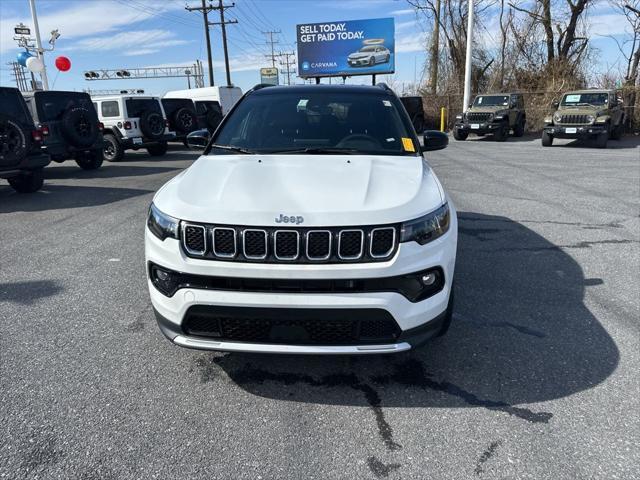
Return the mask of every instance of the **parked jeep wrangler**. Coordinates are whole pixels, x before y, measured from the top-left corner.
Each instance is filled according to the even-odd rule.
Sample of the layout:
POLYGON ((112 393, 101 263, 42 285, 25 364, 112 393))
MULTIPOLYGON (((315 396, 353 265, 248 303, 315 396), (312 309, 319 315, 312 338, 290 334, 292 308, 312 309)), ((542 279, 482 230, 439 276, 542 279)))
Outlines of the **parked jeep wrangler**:
POLYGON ((471 132, 481 137, 491 133, 496 141, 505 141, 512 130, 515 137, 521 137, 525 132, 526 118, 523 96, 517 93, 496 93, 498 94, 478 95, 467 111, 456 116, 453 133, 456 140, 465 140, 471 132))
POLYGON ((565 93, 560 101, 553 104, 555 112, 546 118, 541 140, 542 146, 551 146, 554 138, 587 139, 595 139, 597 148, 606 148, 609 139, 620 140, 624 129, 625 116, 621 101, 614 90, 582 90, 565 93))
POLYGON ((189 99, 172 98, 168 99, 163 98, 161 102, 168 120, 170 130, 176 133, 175 140, 186 142, 186 138, 188 134, 198 129, 198 119, 193 101, 189 99))
POLYGON ((103 161, 102 151, 103 147, 103 140, 101 130, 96 112, 89 95, 83 92, 61 91, 37 91, 24 94, 25 100, 37 127, 42 131, 44 148, 45 152, 50 155, 53 161, 61 163, 68 159, 74 159, 82 169, 91 170, 99 168, 103 161))
POLYGON ((425 129, 424 109, 423 108, 422 97, 418 96, 406 96, 404 97, 400 97, 400 100, 408 114, 410 118, 415 130, 418 134, 422 134, 425 129))
POLYGON ((43 168, 50 163, 50 157, 42 151, 42 132, 36 128, 20 91, 16 88, 0 87, 0 178, 8 179, 9 184, 19 193, 31 193, 40 189, 43 184, 43 168))
POLYGON ((114 162, 120 161, 127 149, 137 150, 144 147, 151 156, 163 156, 167 150, 167 141, 175 139, 175 133, 169 131, 168 122, 160 98, 147 96, 109 95, 110 96, 92 97, 100 120, 104 126, 103 132, 105 141, 104 156, 107 161, 114 162))
POLYGON ((223 119, 223 115, 222 108, 219 102, 208 100, 194 100, 198 121, 198 125, 199 129, 206 129, 211 133, 213 133, 223 119))

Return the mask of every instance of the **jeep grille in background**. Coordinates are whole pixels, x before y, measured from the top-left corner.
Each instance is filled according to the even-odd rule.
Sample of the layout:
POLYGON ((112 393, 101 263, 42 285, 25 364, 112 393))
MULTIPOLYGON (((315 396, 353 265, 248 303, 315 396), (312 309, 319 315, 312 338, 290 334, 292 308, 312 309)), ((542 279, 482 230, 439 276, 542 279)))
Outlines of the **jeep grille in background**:
POLYGON ((562 115, 561 118, 560 123, 565 124, 587 124, 589 123, 587 118, 588 116, 587 115, 579 114, 574 114, 572 115, 562 115))
POLYGON ((191 257, 225 261, 277 263, 330 263, 373 262, 387 260, 393 256, 398 246, 398 226, 370 226, 354 228, 319 228, 307 227, 280 229, 273 227, 261 228, 234 226, 202 225, 183 222, 181 243, 186 254, 191 257))
POLYGON ((491 113, 469 112, 468 112, 466 116, 468 122, 476 122, 481 123, 489 121, 492 115, 491 113))

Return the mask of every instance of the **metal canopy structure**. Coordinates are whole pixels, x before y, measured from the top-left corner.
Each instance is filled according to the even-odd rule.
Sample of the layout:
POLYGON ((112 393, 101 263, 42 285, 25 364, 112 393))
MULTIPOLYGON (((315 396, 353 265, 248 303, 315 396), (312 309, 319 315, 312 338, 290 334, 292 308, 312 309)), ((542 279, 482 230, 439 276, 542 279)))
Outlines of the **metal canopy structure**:
POLYGON ((160 78, 170 78, 185 77, 188 79, 193 78, 195 87, 200 88, 204 87, 204 82, 202 65, 199 60, 192 65, 164 67, 123 68, 117 69, 100 69, 90 70, 83 72, 84 77, 86 81, 109 80, 145 79, 160 78))

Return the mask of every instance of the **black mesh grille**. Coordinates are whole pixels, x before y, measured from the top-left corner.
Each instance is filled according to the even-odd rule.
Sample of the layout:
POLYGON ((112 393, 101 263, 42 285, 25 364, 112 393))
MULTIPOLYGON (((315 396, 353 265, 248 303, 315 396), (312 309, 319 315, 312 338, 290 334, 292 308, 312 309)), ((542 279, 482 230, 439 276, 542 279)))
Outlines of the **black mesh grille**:
POLYGON ((183 323, 183 330, 190 335, 212 337, 227 341, 281 344, 320 345, 350 345, 380 342, 394 342, 401 333, 398 325, 389 313, 380 309, 326 310, 304 309, 267 309, 205 306, 199 305, 189 309, 183 323))
POLYGON ((491 113, 481 113, 477 112, 477 113, 470 112, 468 113, 467 113, 466 117, 469 122, 484 122, 488 121, 491 117, 491 113))
POLYGON ((184 229, 184 241, 187 248, 193 251, 200 252, 204 252, 205 248, 205 231, 203 227, 197 226, 193 226, 187 225, 184 229))
POLYGON ((331 232, 312 231, 307 233, 307 256, 312 259, 322 259, 330 257, 331 236, 331 232))
POLYGON ((294 259, 298 257, 299 251, 299 237, 298 232, 292 231, 278 231, 273 235, 275 236, 274 247, 276 257, 283 259, 294 259))
POLYGON ((587 115, 577 114, 573 114, 575 115, 563 115, 562 114, 560 123, 567 124, 585 124, 589 123, 587 119, 587 115))
POLYGON ((214 236, 214 251, 216 255, 220 255, 229 256, 235 255, 236 251, 235 236, 235 231, 232 229, 215 229, 213 234, 214 236))
POLYGON ((340 233, 339 250, 339 256, 346 258, 350 258, 359 257, 362 253, 362 246, 363 232, 358 230, 348 230, 340 233))
POLYGON ((265 257, 267 253, 266 236, 264 231, 249 230, 245 230, 243 234, 244 240, 244 251, 246 256, 253 257, 265 257))
POLYGON ((385 256, 393 249, 394 245, 394 229, 391 228, 387 229, 373 230, 371 237, 371 254, 376 257, 385 256))

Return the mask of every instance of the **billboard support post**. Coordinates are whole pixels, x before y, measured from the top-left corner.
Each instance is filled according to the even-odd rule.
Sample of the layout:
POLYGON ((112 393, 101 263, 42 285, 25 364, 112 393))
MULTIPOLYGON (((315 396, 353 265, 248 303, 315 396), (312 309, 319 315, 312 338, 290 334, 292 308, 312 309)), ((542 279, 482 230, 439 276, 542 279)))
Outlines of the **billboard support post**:
POLYGON ((372 85, 375 86, 376 84, 376 74, 373 74, 372 77, 372 85))

